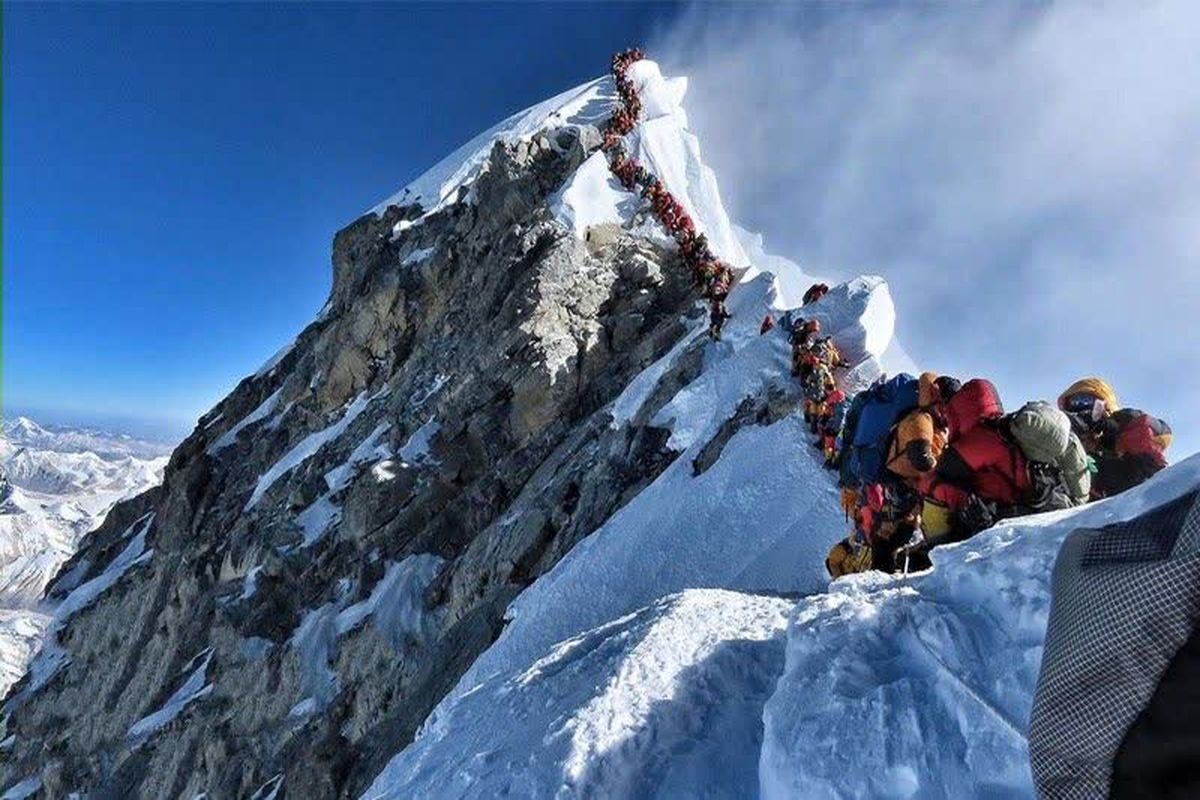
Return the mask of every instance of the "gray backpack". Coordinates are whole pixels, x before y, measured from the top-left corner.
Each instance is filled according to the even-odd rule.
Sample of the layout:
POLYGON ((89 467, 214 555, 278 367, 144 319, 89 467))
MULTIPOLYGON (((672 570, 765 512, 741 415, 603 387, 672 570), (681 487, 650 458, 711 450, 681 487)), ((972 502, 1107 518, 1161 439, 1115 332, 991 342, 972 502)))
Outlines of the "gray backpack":
POLYGON ((1091 474, 1089 470, 1088 458, 1082 444, 1072 430, 1070 421, 1065 413, 1050 403, 1042 401, 1032 401, 1009 416, 1009 430, 1024 454, 1029 460, 1054 466, 1060 471, 1067 491, 1075 503, 1083 503, 1089 498, 1091 487, 1091 474))

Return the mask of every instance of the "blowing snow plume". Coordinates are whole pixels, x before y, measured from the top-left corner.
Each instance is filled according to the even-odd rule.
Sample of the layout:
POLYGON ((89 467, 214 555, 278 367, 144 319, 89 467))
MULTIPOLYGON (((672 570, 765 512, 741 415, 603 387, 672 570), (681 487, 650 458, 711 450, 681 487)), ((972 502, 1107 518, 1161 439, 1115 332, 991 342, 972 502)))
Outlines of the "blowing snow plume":
MULTIPOLYGON (((1073 376, 1103 371, 1130 396, 1172 418, 1183 419, 1200 403, 1200 360, 1186 303, 1200 294, 1200 82, 1191 79, 1200 45, 1200 9, 1186 1, 1153 3, 933 6, 904 10, 841 6, 695 8, 653 46, 665 63, 693 77, 688 111, 736 219, 765 235, 769 244, 821 272, 879 271, 887 275, 899 302, 900 335, 913 352, 930 354, 947 373, 990 376, 1013 396, 1053 398, 1073 376)), ((1193 433, 1184 433, 1176 444, 1184 454, 1200 446, 1193 433)))

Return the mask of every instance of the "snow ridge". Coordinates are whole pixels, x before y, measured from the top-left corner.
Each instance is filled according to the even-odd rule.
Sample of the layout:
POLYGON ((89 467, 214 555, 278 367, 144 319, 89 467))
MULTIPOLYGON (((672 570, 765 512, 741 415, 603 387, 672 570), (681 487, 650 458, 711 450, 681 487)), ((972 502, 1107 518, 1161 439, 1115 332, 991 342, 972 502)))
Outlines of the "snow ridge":
MULTIPOLYGON (((623 796, 906 797, 1033 796, 1025 735, 1048 614, 1050 575, 1058 547, 1070 529, 1134 516, 1200 483, 1200 455, 1123 496, 1081 509, 1015 520, 933 554, 934 570, 905 577, 869 573, 830 584, 822 564, 827 548, 846 531, 833 478, 823 470, 798 411, 735 430, 713 463, 697 471, 694 460, 745 404, 783 403, 797 395, 786 330, 758 335, 762 315, 787 311, 813 279, 791 262, 764 254, 760 239, 728 226, 738 250, 774 272, 748 271, 730 297, 731 318, 720 342, 705 342, 699 320, 673 349, 634 379, 611 406, 612 426, 630 425, 685 354, 703 348, 703 371, 656 411, 651 424, 671 431, 666 445, 680 455, 665 471, 509 604, 508 625, 431 714, 415 741, 393 757, 363 797, 623 796)), ((799 313, 819 319, 854 367, 840 378, 849 392, 914 363, 894 340, 895 311, 886 282, 873 276, 836 284, 824 298, 799 313)), ((647 92, 656 110, 632 132, 639 156, 714 231, 729 222, 716 194, 705 195, 698 149, 689 145, 680 83, 647 92)), ((562 224, 584 239, 595 225, 612 224, 654 236, 637 225, 636 204, 593 156, 551 200, 550 208, 562 224)))

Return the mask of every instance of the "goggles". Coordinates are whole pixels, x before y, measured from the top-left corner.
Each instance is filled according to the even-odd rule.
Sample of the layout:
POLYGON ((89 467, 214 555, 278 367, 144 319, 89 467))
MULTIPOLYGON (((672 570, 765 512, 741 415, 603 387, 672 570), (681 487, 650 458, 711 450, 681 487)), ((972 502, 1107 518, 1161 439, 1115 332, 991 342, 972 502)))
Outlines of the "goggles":
POLYGON ((1069 397, 1065 401, 1065 410, 1074 413, 1086 413, 1090 414, 1094 409, 1099 398, 1092 394, 1088 393, 1078 393, 1069 397))

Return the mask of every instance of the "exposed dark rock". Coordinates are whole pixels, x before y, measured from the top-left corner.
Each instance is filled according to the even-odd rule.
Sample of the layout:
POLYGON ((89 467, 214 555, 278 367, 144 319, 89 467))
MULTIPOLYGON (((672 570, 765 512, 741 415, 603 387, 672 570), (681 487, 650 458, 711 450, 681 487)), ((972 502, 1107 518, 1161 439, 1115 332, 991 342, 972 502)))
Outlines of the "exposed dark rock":
POLYGON ((646 420, 701 368, 699 345, 680 357, 631 424, 614 428, 608 406, 635 375, 670 349, 684 333, 686 317, 701 312, 677 255, 613 229, 584 243, 551 219, 545 202, 599 141, 595 129, 561 129, 517 145, 497 145, 469 194, 428 216, 419 206, 391 207, 380 217, 367 214, 337 234, 333 246, 333 283, 327 307, 274 366, 246 379, 203 419, 170 460, 163 486, 117 507, 50 588, 58 599, 104 572, 129 544, 131 526, 152 511, 144 558, 65 624, 55 640, 70 657, 40 689, 20 682, 7 699, 7 733, 16 737, 0 768, 4 785, 37 773, 49 795, 244 798, 276 781, 288 798, 351 796, 362 790, 389 756, 399 750, 472 661, 499 635, 508 602, 671 464, 665 434, 646 420), (131 738, 131 727, 169 702, 210 647, 204 691, 149 735, 131 738), (388 596, 396 569, 425 569, 416 599, 388 596), (387 601, 374 615, 354 616, 375 594, 387 601), (380 621, 408 603, 411 616, 380 621))

